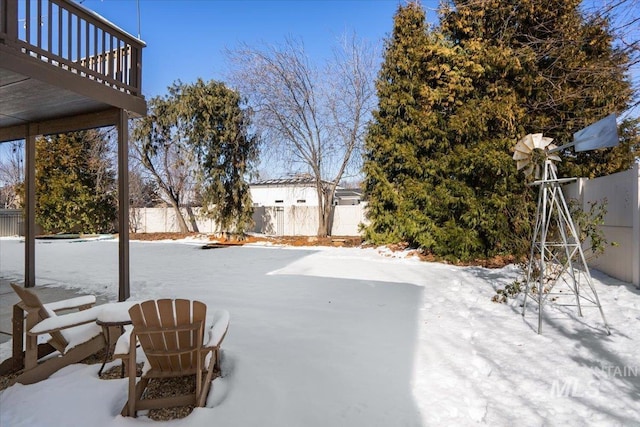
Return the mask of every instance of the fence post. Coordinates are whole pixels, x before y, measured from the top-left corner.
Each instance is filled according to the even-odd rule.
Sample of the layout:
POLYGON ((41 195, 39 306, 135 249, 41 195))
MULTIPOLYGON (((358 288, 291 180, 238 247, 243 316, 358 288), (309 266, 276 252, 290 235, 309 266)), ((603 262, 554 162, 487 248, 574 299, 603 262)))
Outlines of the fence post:
POLYGON ((632 238, 632 258, 633 262, 632 269, 632 279, 637 288, 640 289, 640 164, 636 162, 633 168, 633 178, 634 182, 632 186, 632 209, 633 223, 632 230, 634 238, 632 238))

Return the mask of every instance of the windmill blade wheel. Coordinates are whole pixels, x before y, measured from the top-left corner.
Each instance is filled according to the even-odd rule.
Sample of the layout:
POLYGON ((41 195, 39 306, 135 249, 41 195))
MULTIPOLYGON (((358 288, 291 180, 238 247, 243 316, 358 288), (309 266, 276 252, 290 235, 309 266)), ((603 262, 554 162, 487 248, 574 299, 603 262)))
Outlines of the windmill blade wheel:
MULTIPOLYGON (((517 170, 524 170, 525 175, 528 177, 533 175, 535 179, 540 179, 540 172, 543 168, 544 163, 548 160, 555 162, 561 161, 560 157, 554 153, 549 153, 549 151, 558 147, 552 143, 553 139, 548 137, 544 137, 542 133, 537 134, 528 134, 516 144, 513 158, 517 163, 517 170)), ((552 163, 552 167, 555 169, 556 165, 552 163)))

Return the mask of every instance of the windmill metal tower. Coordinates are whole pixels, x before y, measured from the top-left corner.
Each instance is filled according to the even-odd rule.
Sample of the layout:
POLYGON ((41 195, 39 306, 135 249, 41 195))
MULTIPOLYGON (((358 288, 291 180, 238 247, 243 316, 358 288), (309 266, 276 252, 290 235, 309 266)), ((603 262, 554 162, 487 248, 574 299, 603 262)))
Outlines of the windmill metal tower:
POLYGON ((556 153, 561 150, 575 145, 575 151, 584 151, 613 146, 618 143, 615 115, 612 115, 574 134, 574 142, 558 147, 551 143, 552 139, 544 137, 540 134, 527 135, 516 144, 514 156, 518 170, 525 169, 525 175, 533 175, 536 179, 531 185, 539 186, 538 202, 530 255, 528 266, 522 315, 525 316, 528 298, 538 304, 538 333, 542 333, 542 322, 545 303, 552 303, 557 306, 574 306, 581 317, 583 307, 597 307, 601 315, 606 330, 609 335, 610 330, 592 280, 578 233, 562 190, 561 185, 576 179, 572 178, 559 179, 554 162, 562 160, 556 153))

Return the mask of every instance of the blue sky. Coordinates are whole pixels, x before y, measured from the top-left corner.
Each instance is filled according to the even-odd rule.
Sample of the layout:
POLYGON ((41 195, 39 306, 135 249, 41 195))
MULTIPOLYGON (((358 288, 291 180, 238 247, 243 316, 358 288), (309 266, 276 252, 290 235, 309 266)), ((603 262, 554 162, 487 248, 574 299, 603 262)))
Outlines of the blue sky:
MULTIPOLYGON (((392 30, 393 16, 401 0, 283 0, 276 1, 257 0, 139 0, 140 18, 140 37, 147 45, 143 52, 143 94, 148 98, 166 93, 166 87, 178 79, 190 83, 200 76, 205 80, 224 80, 226 67, 224 48, 235 48, 241 41, 250 45, 263 43, 280 44, 287 36, 300 37, 311 60, 320 64, 329 56, 337 38, 346 32, 354 32, 360 37, 377 44, 381 52, 383 40, 392 30)), ((138 36, 138 4, 136 0, 84 0, 82 4, 134 36, 138 36)), ((437 0, 428 0, 422 2, 430 20, 436 18, 437 0)))

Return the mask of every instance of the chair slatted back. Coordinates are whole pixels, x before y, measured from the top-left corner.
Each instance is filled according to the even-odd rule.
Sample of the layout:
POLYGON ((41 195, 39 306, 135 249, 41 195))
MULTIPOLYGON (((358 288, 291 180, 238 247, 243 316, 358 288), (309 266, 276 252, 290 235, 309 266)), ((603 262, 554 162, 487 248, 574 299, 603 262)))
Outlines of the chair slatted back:
POLYGON ((196 372, 200 367, 199 354, 202 344, 206 314, 206 305, 198 301, 192 301, 181 299, 163 299, 146 301, 131 308, 129 312, 134 328, 133 332, 138 339, 151 367, 150 376, 169 376, 173 373, 180 375, 196 372))
MULTIPOLYGON (((33 292, 27 289, 12 283, 11 286, 19 297, 21 298, 25 311, 27 311, 27 331, 44 319, 51 317, 50 315, 37 295, 33 292)), ((51 339, 49 342, 55 349, 63 353, 69 343, 60 332, 50 332, 51 339)))

